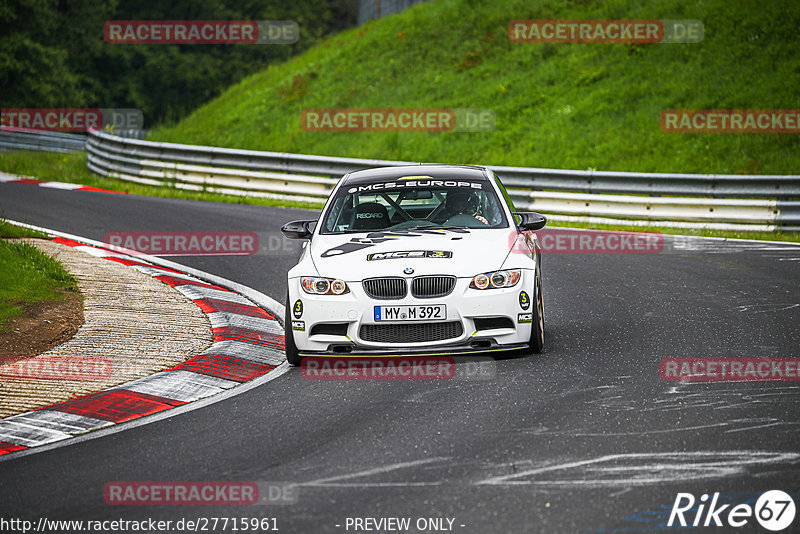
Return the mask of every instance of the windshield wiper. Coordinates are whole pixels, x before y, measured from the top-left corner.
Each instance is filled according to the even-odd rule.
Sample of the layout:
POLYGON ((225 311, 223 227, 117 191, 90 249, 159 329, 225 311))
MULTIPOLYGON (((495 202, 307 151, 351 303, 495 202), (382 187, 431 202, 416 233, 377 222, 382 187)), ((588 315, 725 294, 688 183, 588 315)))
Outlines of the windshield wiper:
POLYGON ((468 229, 468 227, 464 226, 447 225, 435 224, 429 225, 418 225, 406 228, 403 228, 408 230, 421 229, 445 230, 452 229, 460 230, 463 229, 468 229))
POLYGON ((344 234, 363 233, 384 232, 399 233, 416 230, 468 230, 469 228, 465 226, 444 225, 436 224, 432 224, 428 225, 416 225, 411 227, 399 228, 369 229, 349 229, 332 232, 330 234, 344 234))

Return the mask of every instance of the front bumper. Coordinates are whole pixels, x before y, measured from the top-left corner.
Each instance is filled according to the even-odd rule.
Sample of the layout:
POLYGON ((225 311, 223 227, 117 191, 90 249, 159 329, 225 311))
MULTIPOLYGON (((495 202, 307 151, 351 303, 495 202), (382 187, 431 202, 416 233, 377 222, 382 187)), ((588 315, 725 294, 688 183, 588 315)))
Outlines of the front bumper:
MULTIPOLYGON (((437 298, 417 298, 409 294, 404 299, 390 300, 376 300, 367 295, 360 282, 347 282, 351 292, 341 295, 311 295, 300 290, 298 278, 289 280, 289 305, 294 312, 296 302, 300 299, 302 312, 289 316, 293 323, 285 327, 293 329, 294 340, 299 352, 306 356, 337 355, 362 355, 375 356, 460 354, 464 353, 508 351, 528 347, 532 324, 525 319, 531 313, 535 271, 523 269, 521 279, 514 287, 484 290, 469 289, 470 278, 459 278, 452 292, 448 296, 437 298), (377 342, 364 339, 364 326, 391 327, 388 325, 409 325, 412 330, 423 325, 433 326, 437 321, 375 321, 374 306, 410 306, 414 305, 446 305, 446 318, 440 322, 458 326, 459 334, 449 337, 412 343, 405 339, 377 342), (519 296, 524 291, 528 297, 526 301, 519 296)), ((403 331, 402 326, 391 331, 403 331)))

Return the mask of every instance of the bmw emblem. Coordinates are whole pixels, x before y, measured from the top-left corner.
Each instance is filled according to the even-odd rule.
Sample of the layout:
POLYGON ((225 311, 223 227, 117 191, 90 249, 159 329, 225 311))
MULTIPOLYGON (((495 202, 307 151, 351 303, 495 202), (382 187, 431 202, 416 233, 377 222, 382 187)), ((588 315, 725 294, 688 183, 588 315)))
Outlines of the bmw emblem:
POLYGON ((414 269, 409 267, 408 267, 403 270, 403 273, 409 275, 414 273, 414 269))

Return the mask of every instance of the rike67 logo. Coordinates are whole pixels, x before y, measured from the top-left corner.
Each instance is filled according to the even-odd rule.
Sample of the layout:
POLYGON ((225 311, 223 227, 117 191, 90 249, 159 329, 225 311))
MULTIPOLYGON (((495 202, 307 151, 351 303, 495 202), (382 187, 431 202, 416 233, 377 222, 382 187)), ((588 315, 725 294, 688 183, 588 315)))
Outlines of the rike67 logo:
POLYGON ((795 503, 791 496, 781 490, 771 490, 762 494, 752 507, 750 503, 733 504, 718 504, 720 493, 714 493, 709 500, 709 494, 703 494, 698 501, 691 493, 678 493, 672 507, 667 526, 694 527, 723 526, 739 528, 752 523, 753 518, 764 528, 770 531, 781 531, 786 529, 794 522, 796 511, 795 503))

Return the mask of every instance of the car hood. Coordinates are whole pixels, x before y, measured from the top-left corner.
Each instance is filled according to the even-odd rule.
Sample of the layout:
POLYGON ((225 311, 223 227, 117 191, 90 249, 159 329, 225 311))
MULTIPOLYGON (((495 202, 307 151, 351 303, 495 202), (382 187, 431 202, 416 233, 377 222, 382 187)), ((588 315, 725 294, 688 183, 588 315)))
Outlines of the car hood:
POLYGON ((404 269, 413 269, 413 275, 438 274, 450 274, 461 277, 469 277, 482 272, 497 270, 502 266, 517 235, 516 228, 500 229, 475 229, 408 231, 379 231, 367 233, 335 235, 317 235, 310 243, 311 258, 320 276, 341 278, 347 281, 355 281, 374 276, 404 276, 404 269))

